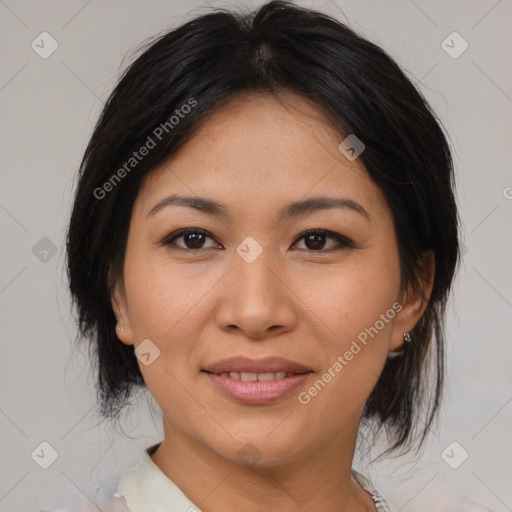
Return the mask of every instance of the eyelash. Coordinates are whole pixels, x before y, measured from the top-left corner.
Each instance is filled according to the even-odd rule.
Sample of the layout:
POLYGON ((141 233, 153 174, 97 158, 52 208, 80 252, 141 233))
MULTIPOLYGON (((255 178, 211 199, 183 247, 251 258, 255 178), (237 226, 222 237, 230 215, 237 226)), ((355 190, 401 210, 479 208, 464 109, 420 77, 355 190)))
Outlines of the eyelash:
MULTIPOLYGON (((340 251, 347 248, 355 248, 354 243, 349 239, 335 232, 323 229, 311 229, 304 232, 294 241, 293 245, 294 245, 309 235, 324 235, 328 238, 334 239, 338 242, 339 246, 328 249, 321 249, 317 250, 307 249, 298 249, 307 251, 310 253, 323 253, 327 252, 340 251)), ((175 249, 185 251, 192 251, 196 252, 200 251, 213 249, 214 247, 194 249, 177 246, 174 242, 177 239, 189 234, 199 234, 204 235, 214 240, 214 238, 205 230, 198 228, 184 228, 174 232, 161 241, 158 245, 166 246, 174 250, 175 249)))

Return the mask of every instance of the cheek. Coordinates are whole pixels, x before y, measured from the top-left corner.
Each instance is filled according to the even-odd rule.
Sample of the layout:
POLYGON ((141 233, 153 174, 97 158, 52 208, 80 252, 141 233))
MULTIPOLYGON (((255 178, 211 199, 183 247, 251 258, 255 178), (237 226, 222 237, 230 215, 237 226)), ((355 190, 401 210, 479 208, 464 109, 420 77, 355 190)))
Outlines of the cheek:
POLYGON ((180 408, 186 408, 187 404, 181 383, 189 382, 192 376, 191 364, 198 349, 197 340, 201 339, 208 318, 207 305, 208 290, 212 288, 219 277, 203 275, 200 270, 190 267, 187 272, 166 261, 139 257, 132 253, 125 261, 125 288, 129 298, 128 305, 130 322, 135 348, 144 340, 149 339, 156 346, 155 353, 159 354, 149 366, 138 360, 139 367, 149 391, 163 409, 168 401, 180 408))
POLYGON ((125 287, 128 298, 128 311, 135 348, 144 340, 149 339, 156 347, 150 346, 154 354, 158 354, 148 365, 144 364, 142 359, 138 359, 138 364, 145 382, 151 394, 163 410, 170 403, 180 411, 190 406, 187 400, 188 394, 183 392, 182 383, 190 379, 190 356, 194 349, 194 343, 199 337, 201 326, 199 322, 194 321, 199 319, 201 308, 200 298, 205 292, 203 284, 199 279, 196 283, 188 282, 183 273, 178 271, 170 265, 159 264, 155 260, 140 258, 135 252, 127 256, 125 263, 125 287))
MULTIPOLYGON (((355 338, 361 332, 370 327, 395 304, 399 292, 400 276, 397 257, 390 251, 387 257, 381 257, 377 254, 355 254, 351 260, 344 265, 324 271, 311 274, 308 281, 314 280, 315 286, 309 286, 303 291, 301 296, 308 297, 307 304, 322 320, 329 329, 334 348, 341 348, 347 341, 355 338)), ((389 331, 390 323, 386 322, 386 326, 382 331, 389 331)), ((394 318, 394 310, 387 315, 394 318)))
POLYGON ((374 386, 387 358, 392 330, 400 306, 396 301, 399 289, 400 279, 398 261, 390 250, 387 257, 378 257, 369 253, 356 262, 355 257, 352 265, 347 265, 328 275, 315 275, 317 287, 310 287, 308 306, 319 317, 326 328, 318 336, 323 365, 315 385, 307 390, 302 403, 315 401, 320 408, 327 406, 337 408, 340 415, 353 411, 363 404, 374 386))
POLYGON ((187 323, 190 316, 197 317, 201 307, 201 301, 212 286, 212 277, 202 277, 200 269, 183 269, 157 258, 145 258, 135 256, 127 257, 125 265, 125 278, 127 295, 129 299, 129 313, 132 330, 137 337, 153 337, 157 340, 172 337, 173 331, 178 331, 187 323))

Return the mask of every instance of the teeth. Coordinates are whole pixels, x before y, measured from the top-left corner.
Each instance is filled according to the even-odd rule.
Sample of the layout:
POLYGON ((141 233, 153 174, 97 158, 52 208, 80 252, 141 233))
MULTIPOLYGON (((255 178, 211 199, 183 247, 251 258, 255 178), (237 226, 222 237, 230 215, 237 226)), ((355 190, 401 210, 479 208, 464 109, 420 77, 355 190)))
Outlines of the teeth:
POLYGON ((240 374, 241 380, 246 382, 251 381, 257 381, 258 379, 258 374, 254 373, 245 372, 241 372, 240 374))
POLYGON ((268 373, 261 373, 257 374, 257 377, 258 381, 270 381, 275 379, 273 371, 268 373))
POLYGON ((251 372, 222 372, 219 376, 228 377, 235 380, 241 380, 246 382, 263 381, 269 381, 282 379, 286 377, 294 376, 294 373, 292 372, 287 373, 283 371, 278 371, 276 372, 255 373, 251 372))

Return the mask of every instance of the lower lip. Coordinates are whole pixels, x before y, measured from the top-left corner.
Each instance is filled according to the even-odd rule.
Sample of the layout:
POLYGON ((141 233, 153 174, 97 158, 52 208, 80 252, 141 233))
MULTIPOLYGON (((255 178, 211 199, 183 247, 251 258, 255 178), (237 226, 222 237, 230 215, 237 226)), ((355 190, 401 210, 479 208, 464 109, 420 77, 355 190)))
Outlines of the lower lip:
POLYGON ((280 379, 269 381, 251 381, 247 382, 240 380, 231 379, 231 378, 210 373, 204 372, 216 388, 229 397, 241 403, 253 405, 270 404, 278 401, 289 395, 299 387, 309 376, 311 372, 302 373, 280 379))

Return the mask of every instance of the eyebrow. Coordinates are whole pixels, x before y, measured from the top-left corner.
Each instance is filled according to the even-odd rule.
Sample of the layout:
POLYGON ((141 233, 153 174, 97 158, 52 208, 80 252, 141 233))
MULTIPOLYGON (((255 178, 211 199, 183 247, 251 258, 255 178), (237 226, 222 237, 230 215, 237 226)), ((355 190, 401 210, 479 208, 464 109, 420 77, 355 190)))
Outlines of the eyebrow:
MULTIPOLYGON (((305 200, 293 202, 281 208, 278 214, 278 219, 282 220, 303 215, 310 212, 336 208, 341 209, 348 209, 365 217, 371 221, 371 217, 368 212, 363 206, 351 199, 340 197, 324 197, 315 197, 305 200)), ((230 216, 230 211, 227 205, 202 197, 180 196, 182 195, 173 194, 156 203, 150 211, 147 217, 151 217, 168 206, 185 206, 213 216, 226 218, 230 216)))

